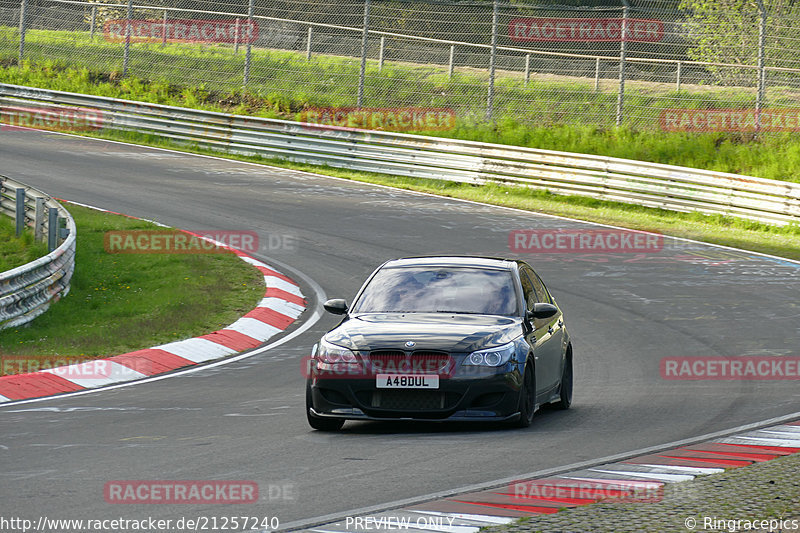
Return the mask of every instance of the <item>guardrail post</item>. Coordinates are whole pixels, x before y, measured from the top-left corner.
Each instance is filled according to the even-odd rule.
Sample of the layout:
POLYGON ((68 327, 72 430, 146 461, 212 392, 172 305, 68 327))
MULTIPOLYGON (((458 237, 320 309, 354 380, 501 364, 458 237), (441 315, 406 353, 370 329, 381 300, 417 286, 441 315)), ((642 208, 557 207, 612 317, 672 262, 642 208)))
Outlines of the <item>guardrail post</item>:
POLYGON ((676 83, 676 91, 680 91, 681 90, 682 66, 682 62, 678 60, 677 64, 676 83))
POLYGON ((384 62, 385 38, 385 36, 381 36, 380 40, 379 55, 379 61, 378 68, 379 72, 382 71, 383 66, 384 62))
POLYGON ((248 37, 246 45, 246 53, 244 71, 243 88, 246 88, 249 82, 251 59, 252 37, 253 20, 254 4, 253 0, 249 0, 248 7, 248 37))
POLYGON ((496 62, 496 57, 498 30, 498 19, 499 11, 498 0, 493 0, 492 30, 489 72, 489 82, 487 100, 486 119, 491 120, 493 112, 494 89, 496 62))
POLYGON ((758 74, 756 104, 756 131, 759 131, 761 127, 761 114, 763 106, 765 87, 765 43, 766 35, 767 13, 762 0, 756 0, 760 14, 758 51, 758 74))
POLYGON ((357 107, 360 109, 363 105, 363 101, 367 53, 370 6, 370 0, 364 0, 364 14, 363 25, 362 42, 361 59, 357 99, 357 107))
POLYGON ((310 26, 309 25, 307 33, 306 56, 306 60, 309 61, 311 60, 312 40, 312 27, 310 26))
POLYGON ((15 188, 15 208, 16 236, 18 237, 21 235, 25 225, 25 205, 26 193, 24 188, 15 188))
POLYGON ((66 227, 66 219, 63 217, 57 217, 58 239, 59 244, 64 241, 69 235, 70 231, 68 227, 66 227))
POLYGON ((450 45, 449 56, 449 63, 448 68, 449 78, 452 78, 454 70, 454 59, 455 45, 450 45))
POLYGON ((530 54, 526 54, 525 59, 525 85, 527 86, 529 82, 530 76, 530 54))
POLYGON ((26 32, 27 20, 27 0, 21 0, 20 8, 19 27, 19 55, 18 59, 21 64, 24 57, 24 52, 26 32))
POLYGON ((90 29, 90 40, 93 41, 94 39, 94 35, 96 27, 97 6, 93 5, 91 10, 90 29))
POLYGON ((132 0, 128 0, 127 4, 125 30, 125 37, 123 59, 122 78, 126 77, 128 70, 131 35, 132 15, 132 0))
POLYGON ((51 252, 58 247, 57 240, 58 242, 58 209, 54 207, 50 207, 48 210, 48 250, 51 252))
POLYGON ((595 92, 599 92, 600 76, 600 59, 601 58, 597 57, 595 63, 595 83, 594 88, 595 92))
POLYGON ((162 32, 162 47, 166 45, 167 41, 167 31, 168 15, 168 11, 165 9, 163 13, 162 32))
POLYGON ((38 242, 43 240, 44 236, 44 217, 45 199, 42 197, 36 197, 34 217, 34 240, 38 242))
POLYGON ((620 63, 619 66, 619 84, 616 115, 616 125, 620 126, 623 121, 624 93, 625 89, 626 62, 627 46, 627 32, 629 5, 628 0, 622 0, 623 6, 623 17, 621 27, 620 63))

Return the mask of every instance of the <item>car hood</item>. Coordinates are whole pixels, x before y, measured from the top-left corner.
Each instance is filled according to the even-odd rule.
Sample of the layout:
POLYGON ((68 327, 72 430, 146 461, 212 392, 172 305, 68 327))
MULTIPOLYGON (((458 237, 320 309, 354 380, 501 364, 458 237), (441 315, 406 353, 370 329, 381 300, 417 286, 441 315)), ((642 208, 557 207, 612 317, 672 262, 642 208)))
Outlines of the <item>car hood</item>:
POLYGON ((502 345, 520 336, 523 332, 521 318, 483 315, 469 315, 438 313, 370 313, 351 316, 324 337, 326 341, 355 351, 380 350, 439 350, 454 353, 468 353, 473 351, 502 345), (405 346, 407 341, 413 341, 416 346, 410 347, 405 346))

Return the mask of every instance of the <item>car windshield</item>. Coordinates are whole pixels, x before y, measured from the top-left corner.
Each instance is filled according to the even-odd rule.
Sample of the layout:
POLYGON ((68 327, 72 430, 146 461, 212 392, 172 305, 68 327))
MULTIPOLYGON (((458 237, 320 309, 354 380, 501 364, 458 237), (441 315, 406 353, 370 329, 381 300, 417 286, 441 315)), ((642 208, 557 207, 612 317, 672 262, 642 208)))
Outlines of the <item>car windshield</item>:
POLYGON ((382 269, 372 278, 354 307, 355 313, 392 312, 431 312, 500 315, 516 315, 517 306, 511 271, 473 268, 423 267, 396 267, 382 269))

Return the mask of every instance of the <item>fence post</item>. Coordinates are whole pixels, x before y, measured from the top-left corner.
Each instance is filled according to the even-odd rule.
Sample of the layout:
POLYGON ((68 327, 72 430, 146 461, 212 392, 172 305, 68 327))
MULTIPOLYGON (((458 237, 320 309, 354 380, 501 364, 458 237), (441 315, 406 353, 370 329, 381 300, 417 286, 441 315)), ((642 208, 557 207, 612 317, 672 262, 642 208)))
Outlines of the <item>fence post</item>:
POLYGON ((364 15, 362 41, 361 60, 357 100, 357 107, 360 109, 363 105, 363 101, 365 78, 367 52, 369 23, 370 0, 364 0, 364 15))
POLYGON ((168 13, 166 9, 165 9, 163 13, 162 34, 162 46, 165 46, 167 41, 167 29, 168 13))
POLYGON ((595 63, 595 80, 594 89, 596 93, 599 92, 600 86, 600 57, 597 57, 595 63))
POLYGON ((245 63, 244 68, 243 88, 246 88, 249 82, 251 61, 252 36, 254 5, 253 0, 249 0, 248 7, 248 26, 245 63))
POLYGON ((378 68, 379 72, 382 71, 383 66, 384 62, 385 40, 385 36, 381 36, 380 40, 379 55, 379 61, 378 68))
POLYGON ((127 4, 126 17, 125 38, 123 58, 123 65, 122 78, 126 77, 127 75, 129 64, 129 56, 131 35, 132 13, 132 0, 128 0, 127 4))
POLYGON ((44 217, 45 199, 42 197, 36 197, 35 203, 34 222, 34 240, 38 242, 43 240, 44 236, 43 228, 44 222, 44 217))
POLYGON ((24 57, 24 51, 26 32, 27 20, 27 0, 21 0, 20 8, 19 29, 20 36, 19 39, 19 54, 18 61, 21 63, 24 57))
POLYGON ((526 54, 525 59, 525 85, 527 86, 529 82, 530 76, 530 54, 526 54))
POLYGON ((311 60, 312 40, 312 26, 308 27, 307 35, 306 58, 307 62, 311 60))
POLYGON ((90 29, 90 40, 93 41, 94 39, 94 35, 96 27, 96 24, 97 6, 93 4, 91 12, 90 29))
POLYGON ((58 209, 54 207, 50 207, 48 210, 48 250, 51 252, 57 248, 58 234, 58 209))
POLYGON ((499 11, 498 0, 493 0, 492 30, 489 72, 489 80, 486 115, 486 120, 491 120, 493 112, 494 89, 496 62, 496 55, 498 31, 498 19, 499 11))
POLYGON ((234 55, 238 54, 240 39, 241 25, 239 16, 237 17, 235 23, 234 47, 234 55))
POLYGON ((454 70, 454 59, 455 45, 450 45, 449 57, 449 61, 448 68, 449 78, 452 78, 454 70))
POLYGON ((756 0, 760 14, 758 51, 758 74, 756 104, 756 131, 759 131, 761 127, 761 115, 764 101, 765 83, 765 45, 766 33, 767 13, 762 0, 756 0))
POLYGON ((680 91, 681 89, 682 66, 682 62, 678 61, 677 63, 676 84, 676 91, 680 91))
POLYGON ((16 232, 16 236, 19 237, 24 229, 25 223, 25 197, 26 199, 25 189, 20 187, 15 189, 15 212, 16 232))
POLYGON ((627 28, 629 5, 628 0, 622 0, 623 6, 623 17, 621 27, 620 63, 619 68, 619 84, 616 115, 616 125, 619 126, 622 124, 623 120, 624 94, 627 47, 627 28))

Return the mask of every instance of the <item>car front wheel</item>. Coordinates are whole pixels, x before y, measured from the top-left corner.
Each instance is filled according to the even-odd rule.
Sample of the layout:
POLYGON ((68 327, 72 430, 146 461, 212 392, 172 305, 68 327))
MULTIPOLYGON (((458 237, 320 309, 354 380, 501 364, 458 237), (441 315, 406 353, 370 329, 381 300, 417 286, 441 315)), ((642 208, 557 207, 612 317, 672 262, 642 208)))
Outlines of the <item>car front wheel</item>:
POLYGON ((535 404, 536 392, 534 371, 530 366, 526 366, 523 380, 523 384, 520 390, 519 405, 520 418, 515 421, 515 426, 521 428, 525 428, 530 426, 533 420, 535 409, 535 404))
POLYGON ((556 408, 564 410, 569 408, 572 402, 573 382, 573 375, 572 358, 569 354, 565 361, 560 384, 560 399, 553 403, 556 408))

